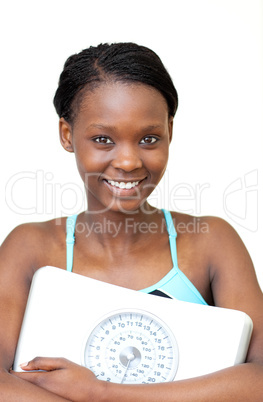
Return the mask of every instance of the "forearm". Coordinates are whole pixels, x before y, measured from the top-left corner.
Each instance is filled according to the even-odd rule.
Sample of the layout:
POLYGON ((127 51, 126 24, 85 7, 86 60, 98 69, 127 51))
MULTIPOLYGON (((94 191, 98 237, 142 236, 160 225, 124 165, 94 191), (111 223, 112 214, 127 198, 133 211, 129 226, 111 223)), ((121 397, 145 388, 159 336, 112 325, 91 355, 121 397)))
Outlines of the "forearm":
POLYGON ((163 401, 168 402, 211 402, 234 401, 257 402, 262 402, 263 398, 263 367, 255 364, 245 364, 227 369, 206 376, 175 382, 158 384, 134 385, 124 385, 109 383, 105 384, 105 390, 102 401, 107 402, 132 402, 136 401, 145 402, 159 402, 163 401))
POLYGON ((14 376, 5 371, 1 371, 0 376, 0 388, 1 402, 18 402, 36 402, 34 401, 42 402, 46 402, 48 401, 53 402, 58 402, 67 401, 67 400, 44 389, 30 383, 14 376))

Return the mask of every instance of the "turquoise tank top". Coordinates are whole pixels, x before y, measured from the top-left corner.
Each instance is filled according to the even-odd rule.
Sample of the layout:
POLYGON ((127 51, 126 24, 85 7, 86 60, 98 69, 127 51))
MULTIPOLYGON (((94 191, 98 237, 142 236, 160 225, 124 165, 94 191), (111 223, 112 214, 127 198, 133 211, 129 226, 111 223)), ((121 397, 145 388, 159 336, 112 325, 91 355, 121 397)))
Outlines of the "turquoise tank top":
MULTIPOLYGON (((178 300, 200 304, 208 305, 200 293, 196 288, 178 267, 177 258, 176 239, 177 235, 172 218, 171 213, 168 211, 163 209, 169 238, 172 261, 173 261, 173 267, 160 281, 153 285, 144 289, 140 290, 142 292, 170 298, 174 298, 178 300)), ((66 240, 67 250, 67 271, 72 272, 73 266, 73 258, 75 238, 74 234, 77 216, 76 214, 67 218, 66 230, 67 230, 66 240)))

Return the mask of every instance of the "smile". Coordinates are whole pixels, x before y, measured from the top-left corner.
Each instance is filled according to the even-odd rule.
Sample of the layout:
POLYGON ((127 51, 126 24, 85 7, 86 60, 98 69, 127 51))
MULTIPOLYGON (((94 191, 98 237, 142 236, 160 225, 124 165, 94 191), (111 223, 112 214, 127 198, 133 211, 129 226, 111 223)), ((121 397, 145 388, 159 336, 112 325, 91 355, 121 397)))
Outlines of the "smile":
POLYGON ((110 180, 106 180, 108 183, 114 187, 116 187, 122 189, 130 189, 134 187, 139 184, 139 181, 131 182, 126 182, 128 183, 123 182, 119 182, 110 180))

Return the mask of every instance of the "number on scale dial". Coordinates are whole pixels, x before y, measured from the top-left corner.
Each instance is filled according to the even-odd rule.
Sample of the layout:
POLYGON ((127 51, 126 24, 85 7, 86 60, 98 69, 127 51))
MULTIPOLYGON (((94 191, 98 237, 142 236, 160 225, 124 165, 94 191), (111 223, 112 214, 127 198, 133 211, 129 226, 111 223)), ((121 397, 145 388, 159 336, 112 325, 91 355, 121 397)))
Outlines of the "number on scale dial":
POLYGON ((178 367, 178 347, 174 336, 165 323, 155 316, 143 310, 121 310, 110 313, 99 322, 90 334, 84 349, 84 365, 95 373, 98 379, 118 383, 132 384, 135 383, 152 383, 173 381, 178 367))

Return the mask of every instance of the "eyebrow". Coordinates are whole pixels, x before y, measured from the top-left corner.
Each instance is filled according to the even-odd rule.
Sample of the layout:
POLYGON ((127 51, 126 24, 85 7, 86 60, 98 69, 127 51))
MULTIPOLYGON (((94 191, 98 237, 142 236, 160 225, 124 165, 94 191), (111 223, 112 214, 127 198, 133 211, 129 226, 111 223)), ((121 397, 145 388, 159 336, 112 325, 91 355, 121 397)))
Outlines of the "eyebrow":
MULTIPOLYGON (((91 124, 86 128, 88 129, 93 128, 104 129, 115 130, 116 128, 116 126, 111 126, 100 124, 99 124, 93 123, 95 124, 91 124)), ((163 125, 157 124, 152 124, 154 125, 149 125, 142 128, 141 127, 141 131, 149 131, 161 128, 163 128, 163 125)))

